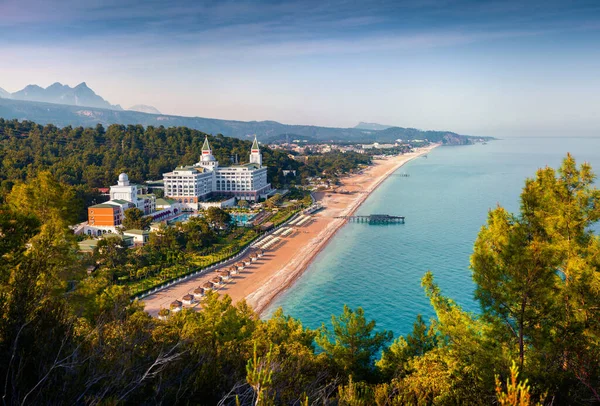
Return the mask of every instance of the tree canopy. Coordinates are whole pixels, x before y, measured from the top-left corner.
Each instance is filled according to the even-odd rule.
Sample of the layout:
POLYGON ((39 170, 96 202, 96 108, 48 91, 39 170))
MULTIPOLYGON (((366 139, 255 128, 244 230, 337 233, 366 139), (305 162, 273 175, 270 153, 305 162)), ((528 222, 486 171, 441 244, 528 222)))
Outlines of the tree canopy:
POLYGON ((218 207, 209 207, 205 212, 205 218, 207 222, 217 228, 225 228, 229 226, 232 220, 231 215, 224 210, 218 207))
POLYGON ((201 303, 202 311, 161 312, 166 321, 150 317, 115 276, 115 268, 124 267, 132 272, 180 260, 184 252, 208 245, 217 236, 205 219, 198 218, 153 232, 147 246, 127 250, 117 236, 101 241, 92 257, 81 256, 65 220, 71 215, 52 200, 46 208, 39 204, 43 196, 24 192, 36 184, 58 199, 77 199, 68 186, 44 173, 19 187, 0 210, 0 360, 0 391, 5 404, 97 404, 101 403, 263 405, 272 404, 381 405, 428 404, 441 405, 467 405, 598 404, 600 383, 600 240, 593 230, 600 216, 600 195, 593 183, 595 178, 588 164, 579 165, 568 155, 560 169, 542 168, 533 179, 527 180, 521 196, 521 213, 511 214, 499 207, 492 210, 475 243, 471 265, 481 312, 471 314, 444 295, 429 271, 421 282, 436 315, 432 321, 417 317, 412 332, 393 341, 389 332, 379 330, 361 308, 351 309, 345 306, 341 315, 332 317, 331 324, 314 330, 279 310, 263 321, 243 300, 234 304, 230 296, 209 292, 201 303))
POLYGON ((149 229, 152 222, 152 217, 146 217, 143 211, 135 207, 124 210, 124 217, 122 225, 125 230, 134 229, 145 230, 149 229))

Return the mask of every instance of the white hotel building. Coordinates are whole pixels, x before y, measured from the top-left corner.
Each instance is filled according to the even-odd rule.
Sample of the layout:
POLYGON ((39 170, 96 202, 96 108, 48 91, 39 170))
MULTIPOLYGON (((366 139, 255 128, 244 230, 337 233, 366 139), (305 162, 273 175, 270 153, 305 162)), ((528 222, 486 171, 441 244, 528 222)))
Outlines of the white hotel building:
POLYGON ((198 209, 199 203, 205 200, 212 195, 216 195, 254 201, 268 196, 272 191, 271 186, 267 180, 267 167, 262 165, 262 156, 260 152, 258 143, 255 136, 251 149, 249 164, 220 167, 218 162, 213 155, 207 137, 204 141, 200 162, 190 166, 179 167, 168 173, 163 174, 165 196, 175 200, 189 208, 198 209))

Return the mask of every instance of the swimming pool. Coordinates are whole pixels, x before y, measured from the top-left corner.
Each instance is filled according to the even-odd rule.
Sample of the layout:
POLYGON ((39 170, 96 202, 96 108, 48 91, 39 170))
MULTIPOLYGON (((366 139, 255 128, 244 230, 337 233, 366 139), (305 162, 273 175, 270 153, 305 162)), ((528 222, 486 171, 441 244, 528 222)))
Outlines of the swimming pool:
POLYGON ((252 220, 256 215, 257 214, 251 213, 230 213, 233 222, 237 223, 239 225, 243 226, 251 222, 252 220))
POLYGON ((167 221, 167 224, 170 225, 174 224, 178 222, 183 222, 188 220, 192 215, 192 213, 186 212, 184 212, 178 216, 171 219, 167 221))

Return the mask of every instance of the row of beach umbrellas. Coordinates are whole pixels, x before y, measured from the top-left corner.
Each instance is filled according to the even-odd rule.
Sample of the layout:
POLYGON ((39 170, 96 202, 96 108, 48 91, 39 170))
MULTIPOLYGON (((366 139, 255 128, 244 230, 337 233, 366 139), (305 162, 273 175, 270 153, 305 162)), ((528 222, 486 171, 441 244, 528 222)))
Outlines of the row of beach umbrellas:
MULTIPOLYGON (((191 305, 201 300, 209 290, 216 290, 231 280, 232 275, 236 275, 253 262, 255 262, 264 255, 264 250, 256 250, 247 257, 225 269, 217 269, 216 271, 217 275, 210 280, 205 282, 200 286, 194 289, 192 293, 189 293, 183 296, 181 301, 177 299, 170 304, 170 312, 179 312, 183 307, 183 305, 191 305)), ((166 317, 169 313, 169 309, 162 309, 159 313, 159 317, 166 317)))

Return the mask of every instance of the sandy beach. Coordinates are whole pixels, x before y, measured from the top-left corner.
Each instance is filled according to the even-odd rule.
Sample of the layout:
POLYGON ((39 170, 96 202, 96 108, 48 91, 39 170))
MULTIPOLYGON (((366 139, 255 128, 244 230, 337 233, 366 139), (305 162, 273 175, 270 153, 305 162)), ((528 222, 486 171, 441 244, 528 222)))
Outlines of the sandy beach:
MULTIPOLYGON (((335 217, 350 215, 360 206, 369 195, 374 190, 390 175, 407 162, 430 151, 435 145, 407 154, 391 158, 374 161, 372 165, 360 173, 342 179, 342 186, 337 187, 335 191, 318 192, 314 196, 325 208, 313 215, 311 221, 299 227, 295 227, 296 231, 285 238, 281 238, 281 242, 267 251, 263 257, 245 269, 218 291, 222 294, 228 294, 235 302, 245 299, 260 315, 268 307, 275 297, 287 289, 304 271, 317 254, 325 247, 329 240, 346 221, 335 217)), ((197 276, 144 298, 145 310, 155 317, 161 308, 168 308, 170 303, 181 298, 215 276, 215 271, 205 275, 197 276)))

